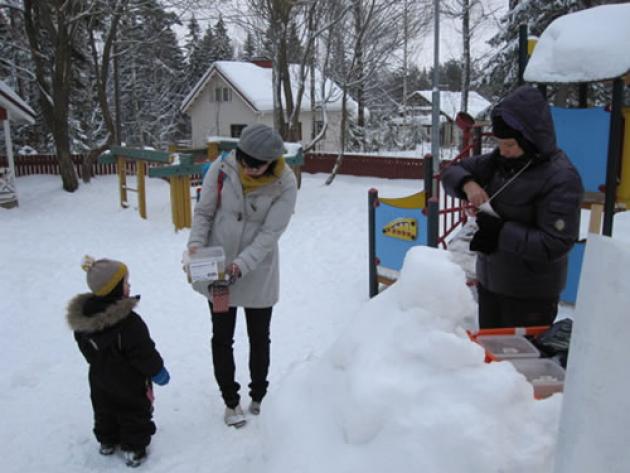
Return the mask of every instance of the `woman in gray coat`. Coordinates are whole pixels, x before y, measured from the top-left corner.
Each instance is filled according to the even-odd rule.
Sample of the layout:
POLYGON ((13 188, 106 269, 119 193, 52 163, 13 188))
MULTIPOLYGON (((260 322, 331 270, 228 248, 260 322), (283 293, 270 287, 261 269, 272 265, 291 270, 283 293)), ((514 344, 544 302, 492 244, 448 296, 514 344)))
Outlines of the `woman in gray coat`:
POLYGON ((502 100, 492 111, 493 132, 498 145, 492 153, 465 159, 443 171, 442 181, 447 193, 467 200, 481 210, 477 216, 478 230, 470 244, 470 249, 478 252, 477 265, 480 328, 550 325, 556 317, 559 296, 565 284, 567 275, 568 254, 578 237, 583 189, 580 176, 563 151, 557 147, 555 133, 549 106, 540 92, 531 86, 521 86, 502 100), (496 213, 495 217, 483 211, 483 206, 489 203, 496 213))
POLYGON ((214 373, 226 406, 224 419, 227 425, 239 427, 245 424, 244 413, 240 406, 239 385, 235 380, 235 369, 233 346, 237 307, 244 307, 250 348, 249 365, 251 380, 249 387, 251 402, 248 409, 251 414, 259 415, 261 402, 267 391, 268 383, 267 378, 270 361, 270 323, 273 306, 279 299, 279 261, 278 240, 287 227, 294 210, 297 192, 296 178, 282 157, 284 153, 284 144, 279 134, 262 123, 246 126, 242 133, 235 151, 226 158, 216 160, 209 169, 204 179, 199 201, 196 205, 188 245, 189 254, 194 254, 197 248, 204 246, 222 246, 226 257, 226 273, 233 282, 229 287, 229 308, 227 312, 216 312, 211 299, 209 303, 212 319, 212 349, 214 373))

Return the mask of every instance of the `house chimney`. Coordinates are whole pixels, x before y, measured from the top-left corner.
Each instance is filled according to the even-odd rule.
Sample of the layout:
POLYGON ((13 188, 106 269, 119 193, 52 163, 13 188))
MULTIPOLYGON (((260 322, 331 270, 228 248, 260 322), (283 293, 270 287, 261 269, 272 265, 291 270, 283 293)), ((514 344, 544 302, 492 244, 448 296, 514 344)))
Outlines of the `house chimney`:
POLYGON ((259 57, 254 57, 250 59, 250 62, 258 66, 263 68, 267 68, 271 69, 272 67, 272 63, 271 59, 268 58, 263 56, 257 56, 259 57))

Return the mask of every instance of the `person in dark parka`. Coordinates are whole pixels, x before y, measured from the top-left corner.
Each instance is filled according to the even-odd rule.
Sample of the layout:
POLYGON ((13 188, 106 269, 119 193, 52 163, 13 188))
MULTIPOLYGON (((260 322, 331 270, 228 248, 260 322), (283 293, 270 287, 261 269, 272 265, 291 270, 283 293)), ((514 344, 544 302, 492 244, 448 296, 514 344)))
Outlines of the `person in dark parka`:
POLYGON ((95 260, 86 256, 82 266, 87 272, 87 282, 92 292, 78 295, 70 301, 67 310, 67 320, 80 350, 89 364, 89 380, 94 417, 94 434, 101 445, 99 452, 104 455, 111 455, 119 444, 128 466, 136 467, 146 458, 146 449, 156 428, 152 420, 152 381, 162 385, 167 384, 170 377, 143 320, 134 310, 139 301, 139 296, 129 297, 128 270, 122 262, 106 259, 95 260))
POLYGON ((478 252, 476 269, 478 282, 479 322, 480 328, 550 325, 556 317, 559 297, 567 278, 568 253, 579 236, 580 208, 583 196, 583 188, 580 176, 563 151, 557 147, 554 127, 548 103, 538 90, 530 86, 521 86, 503 99, 492 111, 492 127, 498 146, 491 153, 465 159, 443 171, 443 184, 448 194, 467 200, 480 210, 477 215, 478 230, 471 241, 470 249, 478 252), (489 204, 497 215, 492 215, 482 209, 489 204))

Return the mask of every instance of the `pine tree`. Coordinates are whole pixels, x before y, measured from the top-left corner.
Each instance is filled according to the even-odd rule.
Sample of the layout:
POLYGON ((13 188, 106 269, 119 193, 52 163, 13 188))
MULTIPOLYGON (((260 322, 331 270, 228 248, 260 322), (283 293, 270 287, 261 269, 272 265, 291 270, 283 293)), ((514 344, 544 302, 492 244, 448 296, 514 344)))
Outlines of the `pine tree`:
POLYGON ((200 27, 193 13, 188 23, 188 30, 185 38, 186 42, 184 47, 187 61, 189 65, 190 63, 193 52, 198 45, 200 41, 200 27))
POLYGON ((214 61, 213 52, 215 40, 212 26, 208 24, 204 35, 200 42, 198 42, 191 53, 189 61, 188 78, 187 82, 190 89, 194 86, 204 74, 214 61))
POLYGON ((250 60, 257 56, 257 51, 256 42, 253 34, 248 31, 245 42, 243 46, 243 52, 242 59, 250 60))
POLYGON ((234 51, 223 20, 221 15, 214 27, 214 43, 212 49, 212 56, 213 60, 230 60, 234 58, 234 51))
MULTIPOLYGON (((22 98, 26 101, 35 112, 37 122, 33 125, 22 123, 12 123, 12 141, 15 149, 18 150, 23 146, 27 145, 42 153, 54 151, 54 144, 43 118, 38 100, 39 92, 33 76, 34 65, 28 52, 29 48, 24 27, 24 20, 18 8, 0 9, 0 78, 22 98)), ((13 2, 4 2, 9 4, 17 2, 13 0, 13 2)), ((3 139, 5 134, 0 133, 3 139)))
POLYGON ((162 149, 180 137, 182 124, 179 108, 187 88, 183 53, 178 45, 177 38, 172 28, 178 21, 176 15, 166 12, 156 0, 142 0, 133 13, 125 18, 120 36, 125 53, 121 61, 120 81, 121 101, 123 112, 123 141, 130 146, 151 146, 162 149))

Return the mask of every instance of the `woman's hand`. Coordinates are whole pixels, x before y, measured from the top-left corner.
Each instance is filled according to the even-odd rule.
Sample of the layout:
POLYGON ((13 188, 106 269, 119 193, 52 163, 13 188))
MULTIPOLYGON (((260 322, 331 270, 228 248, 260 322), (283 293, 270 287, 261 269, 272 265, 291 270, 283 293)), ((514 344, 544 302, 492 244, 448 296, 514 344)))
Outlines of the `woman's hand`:
POLYGON ((232 263, 226 267, 226 273, 228 276, 228 280, 230 284, 234 283, 237 279, 241 277, 241 271, 239 267, 236 263, 232 263))
POLYGON ((476 207, 480 207, 483 203, 488 201, 489 197, 485 190, 476 182, 473 180, 469 180, 462 186, 462 190, 466 195, 469 202, 476 207))

